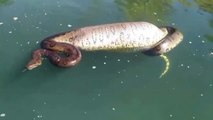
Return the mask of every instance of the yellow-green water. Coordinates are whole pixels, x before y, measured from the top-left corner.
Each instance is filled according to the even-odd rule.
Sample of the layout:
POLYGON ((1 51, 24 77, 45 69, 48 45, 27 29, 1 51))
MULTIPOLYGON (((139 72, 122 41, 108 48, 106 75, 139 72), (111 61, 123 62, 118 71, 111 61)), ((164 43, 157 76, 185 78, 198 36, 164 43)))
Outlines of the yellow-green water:
POLYGON ((0 0, 0 89, 0 120, 194 120, 213 120, 213 115, 213 32, 213 0, 123 0, 18 0, 0 0), (163 78, 158 78, 165 67, 164 61, 159 57, 153 57, 147 56, 139 52, 135 53, 93 52, 83 52, 82 62, 74 68, 63 69, 54 66, 46 59, 43 65, 31 71, 22 72, 26 63, 30 59, 32 51, 39 48, 39 44, 43 38, 56 33, 90 25, 117 22, 123 22, 125 21, 147 21, 160 26, 168 25, 173 26, 181 30, 184 35, 184 41, 167 55, 170 60, 170 68, 168 72, 163 78))

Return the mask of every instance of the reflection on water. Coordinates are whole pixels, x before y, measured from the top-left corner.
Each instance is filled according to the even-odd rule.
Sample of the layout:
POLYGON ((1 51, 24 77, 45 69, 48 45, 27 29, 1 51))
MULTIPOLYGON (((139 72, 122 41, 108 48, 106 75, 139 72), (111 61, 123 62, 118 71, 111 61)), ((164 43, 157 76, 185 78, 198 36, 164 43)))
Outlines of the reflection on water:
POLYGON ((213 14, 213 0, 195 0, 198 5, 200 8, 201 9, 212 14, 213 14))
MULTIPOLYGON (((201 10, 205 11, 206 12, 207 12, 213 16, 213 0, 196 0, 196 2, 201 10)), ((205 36, 208 40, 213 42, 213 35, 211 34, 206 34, 205 36)), ((209 26, 212 27, 213 30, 213 19, 212 19, 210 20, 209 21, 209 26)))
POLYGON ((1 6, 5 5, 8 5, 12 3, 12 1, 10 0, 0 0, 0 6, 3 5, 1 6))
POLYGON ((163 0, 159 5, 159 0, 115 0, 115 1, 119 6, 124 11, 127 16, 129 20, 150 20, 154 21, 158 19, 159 20, 164 18, 166 14, 172 13, 171 8, 172 8, 171 6, 173 2, 172 0, 163 0))
MULTIPOLYGON (((123 10, 124 10, 130 20, 134 20, 149 19, 155 19, 155 20, 163 17, 169 13, 171 14, 173 13, 171 10, 172 6, 179 3, 184 5, 185 6, 189 7, 192 6, 192 1, 186 0, 164 0, 159 2, 159 0, 115 0, 115 1, 119 6, 123 10)), ((195 0, 196 4, 203 10, 210 13, 213 13, 213 0, 195 0)))
POLYGON ((211 35, 205 35, 205 36, 209 41, 213 42, 213 36, 211 35))
MULTIPOLYGON (((207 34, 209 35, 205 35, 205 36, 209 41, 213 42, 213 35, 211 34, 207 34)), ((209 26, 212 27, 213 30, 213 19, 209 21, 209 26)), ((212 12, 212 14, 213 14, 213 13, 212 12)))

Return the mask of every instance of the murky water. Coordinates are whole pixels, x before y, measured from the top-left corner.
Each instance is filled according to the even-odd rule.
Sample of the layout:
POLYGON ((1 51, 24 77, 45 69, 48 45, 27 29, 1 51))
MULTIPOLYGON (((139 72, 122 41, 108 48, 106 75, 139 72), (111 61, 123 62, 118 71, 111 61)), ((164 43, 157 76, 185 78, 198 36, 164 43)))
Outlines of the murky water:
POLYGON ((213 58, 213 0, 160 0, 71 0, 0 0, 0 53, 1 57, 0 62, 0 120, 66 120, 70 119, 81 120, 181 120, 212 120, 213 118, 213 58), (147 21, 155 24, 159 26, 168 25, 173 26, 181 30, 184 34, 184 41, 167 55, 171 62, 169 72, 162 78, 158 78, 165 67, 164 61, 159 57, 153 57, 147 56, 141 53, 124 53, 102 52, 83 52, 83 58, 80 64, 73 68, 66 69, 55 67, 46 59, 42 66, 31 71, 21 72, 31 56, 31 52, 39 47, 39 44, 43 38, 56 33, 73 29, 85 26, 105 23, 122 22, 124 21, 147 21))

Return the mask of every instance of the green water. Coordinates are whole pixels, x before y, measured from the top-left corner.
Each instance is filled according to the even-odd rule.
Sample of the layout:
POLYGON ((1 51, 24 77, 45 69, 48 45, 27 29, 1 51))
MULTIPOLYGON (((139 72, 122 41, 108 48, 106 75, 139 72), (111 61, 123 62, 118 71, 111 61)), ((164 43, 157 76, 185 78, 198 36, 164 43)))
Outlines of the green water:
POLYGON ((0 0, 0 88, 0 120, 194 120, 213 120, 213 13, 213 0, 178 0, 180 1, 171 0, 66 0, 0 0), (83 52, 83 57, 81 62, 77 67, 66 69, 55 67, 47 60, 44 61, 43 65, 31 71, 22 72, 26 63, 30 59, 32 51, 39 48, 39 44, 43 38, 56 33, 73 29, 85 26, 105 23, 122 22, 124 21, 147 21, 159 26, 168 25, 173 26, 181 30, 184 35, 184 41, 167 55, 170 60, 170 68, 168 72, 163 78, 158 78, 165 67, 164 61, 159 57, 152 57, 139 53, 88 52, 83 52))

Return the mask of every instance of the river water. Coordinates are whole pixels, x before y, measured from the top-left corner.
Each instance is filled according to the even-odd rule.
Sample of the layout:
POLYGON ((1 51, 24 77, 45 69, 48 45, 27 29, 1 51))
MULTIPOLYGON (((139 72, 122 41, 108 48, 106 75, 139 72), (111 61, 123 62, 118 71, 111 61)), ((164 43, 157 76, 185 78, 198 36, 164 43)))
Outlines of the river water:
POLYGON ((213 52, 213 0, 123 0, 37 0, 0 0, 0 53, 1 57, 0 62, 0 120, 103 120, 203 120, 213 120, 213 52), (39 44, 43 38, 56 33, 90 25, 118 22, 123 22, 125 21, 147 21, 159 26, 169 25, 177 28, 183 32, 184 36, 183 42, 173 50, 166 55, 170 61, 170 68, 167 74, 161 78, 158 78, 165 68, 165 62, 159 56, 153 57, 144 55, 140 52, 132 53, 120 53, 97 51, 99 52, 82 52, 83 56, 81 63, 75 67, 66 69, 60 68, 53 65, 46 59, 41 66, 31 71, 23 71, 26 64, 30 59, 32 51, 39 48, 39 44))

